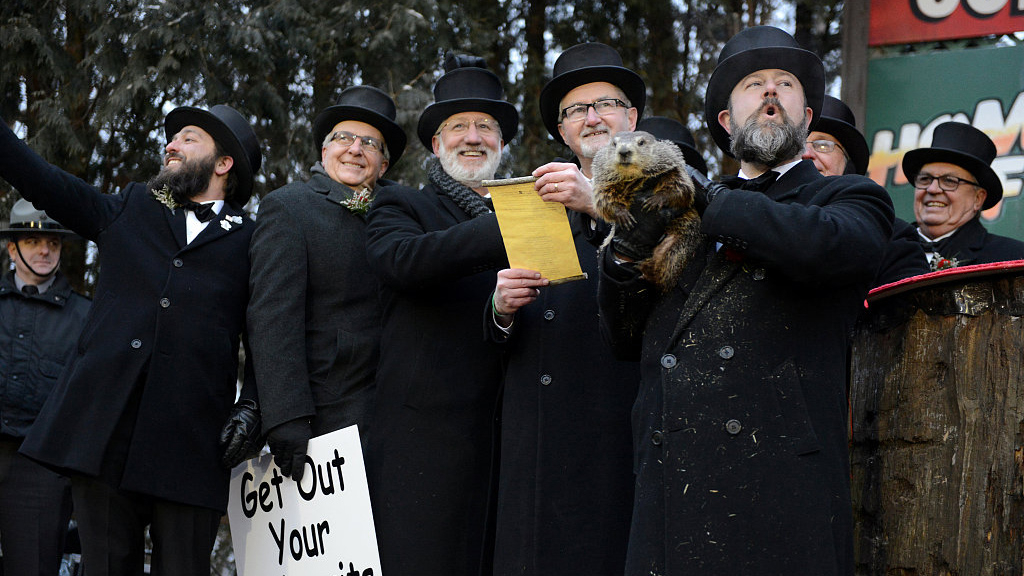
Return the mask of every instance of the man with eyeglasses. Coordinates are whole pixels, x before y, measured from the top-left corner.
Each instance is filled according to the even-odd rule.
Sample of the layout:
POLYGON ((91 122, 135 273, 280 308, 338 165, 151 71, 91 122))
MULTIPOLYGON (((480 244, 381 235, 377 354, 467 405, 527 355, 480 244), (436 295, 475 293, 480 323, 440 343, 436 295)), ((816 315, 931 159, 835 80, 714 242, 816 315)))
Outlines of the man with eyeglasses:
POLYGON ((504 379, 494 575, 529 574, 540 576, 568 574, 622 576, 632 503, 632 448, 629 416, 640 374, 637 363, 617 361, 597 331, 597 276, 596 249, 609 227, 596 221, 590 177, 593 158, 618 132, 633 130, 645 104, 645 84, 638 74, 624 67, 621 57, 611 46, 587 42, 567 49, 555 61, 552 77, 540 93, 540 114, 551 135, 571 148, 577 162, 553 161, 534 170, 536 191, 545 201, 562 203, 567 209, 577 251, 586 279, 547 288, 545 279, 532 270, 508 269, 499 272, 485 327, 493 341, 504 345, 509 355, 504 379))
POLYGON ((814 128, 808 133, 803 159, 811 160, 820 173, 826 176, 833 176, 845 174, 866 174, 869 160, 869 148, 863 135, 856 127, 855 118, 851 110, 841 100, 825 94, 821 115, 814 128))
MULTIPOLYGON (((903 172, 914 187, 914 208, 918 238, 922 243, 931 271, 965 265, 1024 259, 1024 242, 989 233, 980 222, 980 212, 996 205, 1002 197, 1002 184, 991 164, 997 154, 996 146, 988 135, 966 123, 946 122, 935 126, 931 146, 906 152, 902 161, 903 172)), ((888 258, 883 268, 893 266, 888 258)))
POLYGON ((268 444, 282 473, 300 481, 309 438, 356 424, 364 441, 370 421, 379 348, 381 310, 378 283, 366 259, 366 210, 386 171, 397 162, 404 152, 407 137, 396 121, 396 107, 389 95, 371 86, 353 86, 342 91, 337 104, 320 112, 313 122, 313 141, 321 150, 321 160, 312 166, 310 180, 289 184, 266 195, 260 202, 256 228, 250 248, 252 267, 247 317, 264 427, 268 430, 268 444))
POLYGON ((384 309, 376 402, 366 454, 367 472, 383 573, 395 576, 442 573, 458 576, 473 576, 490 572, 493 536, 493 500, 497 411, 502 370, 501 350, 484 340, 480 322, 498 270, 508 265, 497 221, 480 181, 494 178, 505 141, 513 138, 518 130, 518 111, 504 99, 502 84, 479 57, 449 55, 433 89, 435 100, 420 115, 417 131, 421 144, 435 155, 428 167, 429 184, 420 190, 387 186, 380 191, 367 220, 367 250, 370 266, 384 284, 384 309))
MULTIPOLYGON (((822 61, 779 28, 760 26, 742 30, 725 44, 706 88, 705 117, 717 146, 740 161, 740 175, 727 186, 698 190, 696 202, 706 240, 671 290, 662 294, 641 276, 615 237, 602 253, 599 298, 602 326, 621 355, 640 358, 642 378, 634 412, 636 491, 625 575, 681 576, 686 574, 853 575, 853 527, 847 435, 846 361, 849 338, 892 229, 893 208, 886 190, 861 175, 822 176, 811 161, 802 159, 809 129, 821 114, 825 83, 822 61)), ((632 254, 658 239, 665 220, 661 212, 644 211, 627 234, 632 254)))

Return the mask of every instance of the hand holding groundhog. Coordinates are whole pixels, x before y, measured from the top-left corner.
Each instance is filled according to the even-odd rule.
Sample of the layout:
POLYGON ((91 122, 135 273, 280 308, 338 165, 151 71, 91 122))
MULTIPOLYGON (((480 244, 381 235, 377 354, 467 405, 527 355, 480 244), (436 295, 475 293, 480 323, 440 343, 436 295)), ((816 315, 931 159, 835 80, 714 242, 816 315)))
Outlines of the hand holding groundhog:
POLYGON ((624 250, 619 254, 637 260, 636 265, 645 278, 666 291, 672 287, 682 269, 689 261, 703 239, 700 229, 700 217, 694 208, 694 186, 685 169, 685 161, 679 148, 671 142, 658 140, 647 132, 620 132, 595 156, 593 164, 595 206, 599 216, 615 226, 604 245, 617 245, 624 250))

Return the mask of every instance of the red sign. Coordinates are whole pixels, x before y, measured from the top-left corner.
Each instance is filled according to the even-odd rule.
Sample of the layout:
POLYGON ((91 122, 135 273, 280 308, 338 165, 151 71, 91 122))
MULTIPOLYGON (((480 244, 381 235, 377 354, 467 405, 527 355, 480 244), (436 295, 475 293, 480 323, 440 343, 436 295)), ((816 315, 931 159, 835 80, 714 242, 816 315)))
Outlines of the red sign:
POLYGON ((869 44, 873 46, 889 44, 902 44, 974 37, 1020 31, 1024 30, 1024 0, 871 0, 869 44))

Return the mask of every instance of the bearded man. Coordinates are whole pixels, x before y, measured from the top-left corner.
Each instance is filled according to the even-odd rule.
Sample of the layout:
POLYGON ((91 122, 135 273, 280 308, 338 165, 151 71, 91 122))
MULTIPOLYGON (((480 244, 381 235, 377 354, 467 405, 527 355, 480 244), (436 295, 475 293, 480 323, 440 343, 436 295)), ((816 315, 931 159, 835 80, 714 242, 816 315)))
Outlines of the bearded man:
POLYGON ((504 99, 499 77, 484 68, 482 59, 450 56, 434 89, 435 100, 420 116, 417 133, 422 144, 437 157, 429 166, 429 184, 421 190, 386 186, 378 192, 367 221, 367 253, 370 266, 384 284, 384 307, 376 404, 365 455, 382 570, 394 576, 442 573, 458 576, 474 576, 490 570, 492 520, 489 513, 494 481, 495 428, 502 369, 500 349, 484 341, 480 322, 498 270, 508 266, 499 229, 481 181, 493 178, 506 140, 516 136, 519 112, 504 99))
POLYGON ((850 334, 892 229, 893 209, 886 190, 861 175, 822 177, 811 160, 801 160, 808 132, 823 107, 824 73, 821 61, 782 30, 765 26, 742 30, 724 46, 706 91, 705 112, 711 134, 720 148, 740 160, 740 177, 730 181, 732 187, 698 191, 696 202, 708 240, 669 292, 660 295, 635 269, 629 260, 647 257, 662 234, 666 218, 659 212, 642 212, 636 224, 602 253, 599 298, 604 330, 622 355, 640 358, 642 378, 634 416, 637 480, 626 575, 681 574, 853 575, 852 528, 847 447, 846 352, 850 334))
MULTIPOLYGON (((22 446, 20 452, 70 476, 85 563, 96 576, 142 574, 145 558, 144 536, 147 525, 154 545, 150 561, 153 574, 209 575, 210 554, 227 501, 229 469, 222 465, 221 431, 226 422, 236 422, 227 432, 233 451, 226 460, 236 460, 256 432, 255 404, 231 411, 236 394, 239 343, 243 338, 249 274, 248 248, 254 225, 241 209, 249 198, 262 157, 256 136, 246 119, 229 106, 218 105, 208 110, 186 107, 173 109, 165 118, 166 145, 163 170, 147 184, 131 183, 117 194, 106 194, 41 159, 0 120, 0 175, 14 185, 24 196, 73 231, 98 245, 101 271, 94 304, 74 352, 22 446)), ((244 395, 256 396, 248 362, 244 395)))

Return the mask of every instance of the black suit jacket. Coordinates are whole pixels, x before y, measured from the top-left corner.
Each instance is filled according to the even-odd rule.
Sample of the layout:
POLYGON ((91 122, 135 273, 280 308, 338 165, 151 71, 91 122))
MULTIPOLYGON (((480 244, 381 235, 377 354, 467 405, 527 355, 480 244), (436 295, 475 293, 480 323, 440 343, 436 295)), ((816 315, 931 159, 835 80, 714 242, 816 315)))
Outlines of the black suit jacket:
POLYGON ((185 211, 172 211, 156 200, 144 184, 130 183, 118 194, 104 195, 85 182, 42 160, 2 124, 0 131, 0 174, 39 208, 99 247, 100 274, 94 302, 72 358, 24 443, 21 452, 41 462, 72 473, 109 477, 123 489, 186 504, 226 510, 229 471, 220 466, 218 437, 235 398, 239 343, 244 327, 249 271, 248 247, 254 224, 239 207, 228 204, 190 244, 185 245, 185 211))
POLYGON ((264 426, 268 429, 297 417, 311 418, 313 435, 320 435, 357 423, 364 442, 373 398, 374 378, 378 360, 380 329, 380 285, 367 266, 365 217, 341 205, 354 194, 350 189, 321 173, 314 173, 308 182, 293 183, 272 192, 262 199, 250 251, 252 266, 248 323, 264 426))
POLYGON ((936 248, 939 254, 944 258, 956 260, 958 266, 1024 259, 1024 242, 991 233, 987 231, 980 221, 980 216, 977 216, 963 225, 949 238, 939 241, 936 248))
POLYGON ((453 201, 430 185, 420 190, 403 187, 380 188, 367 219, 367 251, 370 265, 385 285, 385 304, 375 409, 366 458, 376 528, 383 570, 390 574, 419 574, 425 570, 460 576, 476 576, 487 559, 487 522, 494 475, 493 464, 497 405, 502 372, 500 350, 481 335, 481 306, 495 286, 495 272, 508 266, 495 215, 490 214, 470 219, 453 201))
POLYGON ((763 193, 742 190, 722 191, 702 217, 702 229, 712 240, 682 275, 676 288, 662 297, 650 298, 651 285, 605 258, 599 291, 604 326, 624 351, 641 351, 641 384, 634 412, 634 449, 637 455, 637 489, 626 574, 807 574, 826 575, 853 574, 852 525, 847 444, 846 359, 848 339, 892 229, 893 210, 887 191, 863 176, 821 177, 809 161, 802 161, 763 193), (725 246, 716 252, 714 240, 722 240, 725 246))

